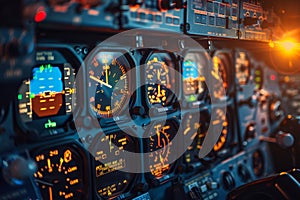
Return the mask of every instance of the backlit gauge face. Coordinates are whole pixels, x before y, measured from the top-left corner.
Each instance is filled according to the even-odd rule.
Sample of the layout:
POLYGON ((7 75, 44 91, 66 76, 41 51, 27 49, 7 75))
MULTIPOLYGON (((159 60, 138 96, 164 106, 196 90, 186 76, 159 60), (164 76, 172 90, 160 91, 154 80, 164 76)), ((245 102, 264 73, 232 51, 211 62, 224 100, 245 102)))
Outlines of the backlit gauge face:
POLYGON ((130 137, 123 132, 119 131, 121 132, 107 134, 102 137, 99 137, 97 144, 97 151, 95 159, 95 184, 96 190, 99 196, 103 198, 110 198, 115 196, 123 192, 128 188, 132 181, 135 175, 130 173, 120 171, 126 166, 127 167, 134 163, 128 163, 123 153, 125 151, 137 152, 137 145, 135 141, 130 137))
POLYGON ((219 137, 218 141, 216 143, 213 148, 214 151, 219 151, 223 149, 228 141, 229 135, 230 134, 229 132, 230 126, 229 128, 229 123, 228 119, 226 115, 221 109, 217 109, 216 112, 217 118, 213 123, 213 125, 219 125, 217 124, 222 123, 223 126, 221 134, 219 137))
POLYGON ((239 84, 240 85, 246 85, 249 79, 250 73, 250 62, 245 52, 239 52, 238 54, 237 52, 235 67, 236 73, 236 77, 239 84))
POLYGON ((195 53, 190 53, 185 56, 185 58, 182 67, 183 72, 182 78, 183 76, 183 89, 186 101, 190 102, 194 102, 198 100, 202 97, 205 90, 205 80, 203 67, 201 63, 200 62, 201 59, 199 55, 195 53))
POLYGON ((262 67, 259 67, 255 69, 254 76, 255 85, 256 89, 262 89, 263 83, 263 72, 261 68, 262 67))
POLYGON ((43 198, 44 199, 52 200, 57 199, 86 199, 87 191, 87 184, 84 173, 84 168, 83 163, 86 162, 85 158, 79 153, 74 145, 63 145, 36 152, 34 156, 38 169, 34 176, 39 187, 43 198))
POLYGON ((216 82, 213 87, 214 87, 213 92, 214 97, 220 99, 224 98, 226 94, 224 94, 224 89, 227 94, 229 85, 228 80, 227 67, 226 65, 227 63, 226 58, 224 55, 220 54, 213 56, 213 70, 211 71, 211 75, 215 78, 216 82))
POLYGON ((165 175, 170 171, 171 166, 168 161, 170 153, 171 153, 171 142, 173 138, 177 132, 177 129, 178 125, 173 121, 167 121, 166 124, 159 123, 153 126, 150 133, 151 135, 147 141, 146 147, 149 147, 146 151, 150 152, 149 158, 150 166, 149 166, 151 174, 157 178, 160 178, 165 175))
POLYGON ((184 156, 185 158, 185 162, 189 164, 196 163, 194 162, 199 162, 199 158, 198 155, 200 150, 201 150, 204 139, 206 135, 206 131, 205 129, 207 125, 208 121, 207 123, 204 122, 204 118, 203 120, 199 119, 199 116, 191 114, 189 114, 184 118, 183 125, 183 132, 185 140, 190 144, 191 144, 188 148, 184 156), (199 122, 201 121, 202 123, 199 122))
POLYGON ((72 110, 72 95, 75 91, 74 86, 75 75, 75 71, 69 63, 63 64, 42 64, 37 66, 32 69, 32 79, 24 81, 19 90, 18 96, 19 110, 20 115, 23 122, 28 122, 40 120, 45 123, 43 128, 52 128, 56 127, 56 122, 51 122, 51 117, 56 116, 61 116, 71 114, 72 110))
POLYGON ((128 85, 128 77, 126 73, 129 66, 129 64, 126 58, 123 54, 116 52, 99 52, 94 56, 89 64, 89 93, 89 97, 90 105, 93 111, 101 117, 107 118, 117 114, 121 111, 126 101, 129 92, 128 85), (90 88, 96 88, 95 90, 90 88))
POLYGON ((170 89, 172 88, 171 84, 171 79, 170 75, 169 68, 174 68, 173 64, 172 64, 170 56, 168 56, 168 54, 161 53, 159 54, 154 54, 150 57, 146 63, 146 69, 145 73, 146 81, 145 80, 146 88, 146 93, 148 100, 148 102, 152 105, 158 104, 159 105, 163 106, 167 106, 170 102, 173 95, 170 89))

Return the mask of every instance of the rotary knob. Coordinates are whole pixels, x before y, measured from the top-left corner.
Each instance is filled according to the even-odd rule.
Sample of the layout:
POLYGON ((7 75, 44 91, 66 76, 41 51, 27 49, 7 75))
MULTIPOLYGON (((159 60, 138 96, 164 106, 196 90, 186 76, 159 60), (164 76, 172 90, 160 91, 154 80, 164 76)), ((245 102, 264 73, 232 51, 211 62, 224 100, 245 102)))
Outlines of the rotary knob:
POLYGON ((5 180, 8 184, 15 185, 22 185, 25 179, 32 177, 35 172, 36 172, 37 168, 36 164, 33 160, 29 159, 26 159, 18 155, 10 155, 8 158, 2 161, 2 173, 5 180))

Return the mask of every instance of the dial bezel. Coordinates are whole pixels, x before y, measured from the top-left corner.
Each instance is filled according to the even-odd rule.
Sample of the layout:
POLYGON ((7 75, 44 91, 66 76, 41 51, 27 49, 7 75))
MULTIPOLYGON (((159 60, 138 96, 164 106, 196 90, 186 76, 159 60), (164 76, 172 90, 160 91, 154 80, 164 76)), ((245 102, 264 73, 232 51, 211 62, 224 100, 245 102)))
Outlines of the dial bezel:
MULTIPOLYGON (((130 93, 132 90, 132 86, 136 84, 130 82, 131 78, 130 73, 127 73, 129 70, 135 67, 135 64, 133 59, 128 51, 124 49, 114 48, 110 49, 104 48, 100 48, 95 50, 91 53, 87 59, 87 65, 86 76, 87 82, 88 94, 87 100, 89 109, 88 109, 92 116, 93 116, 99 119, 108 119, 118 117, 119 117, 125 114, 124 109, 127 109, 129 104, 130 97, 130 93), (117 61, 119 65, 123 67, 124 72, 122 72, 122 73, 126 74, 127 88, 126 93, 122 95, 122 102, 119 103, 122 104, 118 107, 120 108, 114 108, 109 111, 101 111, 99 112, 95 106, 91 105, 90 98, 95 98, 94 95, 92 97, 91 94, 93 89, 91 88, 96 88, 96 86, 90 86, 94 82, 90 82, 89 73, 90 72, 92 63, 94 58, 100 54, 112 54, 112 56, 111 60, 118 59, 117 61), (118 55, 117 57, 115 56, 118 55), (94 109, 92 108, 95 107, 94 109)), ((103 69, 99 71, 101 72, 103 69)))
MULTIPOLYGON (((19 100, 15 100, 15 116, 18 126, 16 129, 20 129, 21 134, 28 134, 25 136, 32 140, 39 140, 46 137, 59 137, 64 136, 73 132, 72 128, 68 126, 72 122, 73 114, 75 111, 75 106, 72 102, 72 111, 63 115, 58 115, 60 116, 55 115, 47 116, 40 119, 28 121, 28 122, 23 121, 20 115, 19 110, 19 100), (51 127, 47 129, 45 127, 45 123, 50 123, 48 119, 52 122, 56 123, 56 127, 51 127)), ((61 56, 60 60, 55 60, 51 63, 47 61, 46 64, 61 64, 62 66, 62 61, 64 61, 64 64, 70 64, 71 69, 74 69, 75 77, 76 78, 78 72, 81 64, 82 63, 81 59, 70 46, 64 45, 40 44, 38 47, 37 52, 57 52, 61 56)), ((36 68, 37 66, 46 63, 43 61, 38 61, 36 65, 31 68, 36 68)), ((74 83, 74 92, 76 92, 76 86, 74 83)), ((73 102, 73 95, 71 95, 72 100, 73 102)))
POLYGON ((150 50, 147 55, 142 60, 142 64, 144 67, 143 72, 140 74, 143 74, 141 78, 144 79, 145 87, 144 93, 145 97, 146 104, 148 108, 157 107, 168 107, 172 105, 179 97, 176 96, 176 94, 179 94, 179 86, 178 77, 175 76, 175 69, 178 73, 178 63, 175 55, 172 53, 165 51, 155 49, 157 50, 150 50), (167 76, 168 81, 166 87, 169 93, 169 94, 166 100, 165 105, 163 105, 160 103, 151 103, 148 96, 148 88, 147 71, 148 67, 147 63, 153 61, 153 63, 156 55, 158 57, 157 61, 160 62, 164 62, 166 68, 173 68, 167 72, 168 78, 167 76))
POLYGON ((91 198, 90 191, 91 187, 90 186, 90 179, 91 177, 87 169, 89 169, 89 157, 86 151, 83 150, 80 145, 74 142, 75 141, 70 141, 66 140, 68 141, 63 141, 49 144, 48 143, 49 147, 40 146, 31 150, 30 149, 30 154, 33 159, 38 155, 39 155, 39 152, 47 151, 48 150, 57 148, 61 150, 62 149, 66 149, 68 148, 76 152, 77 156, 79 156, 82 162, 77 163, 76 162, 77 166, 80 163, 81 165, 81 171, 80 176, 81 174, 81 180, 83 180, 83 187, 84 191, 82 192, 81 199, 86 199, 91 198))

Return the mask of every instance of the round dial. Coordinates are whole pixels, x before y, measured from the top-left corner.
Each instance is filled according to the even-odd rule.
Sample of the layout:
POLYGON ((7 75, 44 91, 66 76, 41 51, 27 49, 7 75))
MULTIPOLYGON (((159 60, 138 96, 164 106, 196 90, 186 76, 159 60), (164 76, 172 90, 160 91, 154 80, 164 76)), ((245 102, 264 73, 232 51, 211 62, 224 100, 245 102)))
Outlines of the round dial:
POLYGON ((43 199, 53 200, 54 199, 86 199, 86 195, 87 193, 86 189, 87 183, 85 180, 83 165, 84 158, 80 154, 73 145, 62 145, 60 146, 54 147, 40 151, 34 155, 35 160, 38 166, 38 169, 34 176, 39 187, 42 195, 43 199))
POLYGON ((170 103, 172 97, 170 77, 170 73, 168 68, 173 66, 168 66, 164 60, 155 54, 154 53, 146 63, 146 69, 145 73, 146 79, 145 83, 146 85, 146 93, 148 100, 148 102, 152 105, 159 104, 157 105, 166 106, 170 103))
POLYGON ((126 73, 129 66, 127 59, 121 53, 113 52, 99 52, 94 56, 89 64, 89 99, 91 108, 101 117, 108 118, 114 115, 119 113, 122 109, 127 99, 128 93, 129 95, 128 77, 126 73))
POLYGON ((166 124, 159 123, 154 125, 151 130, 150 133, 151 135, 147 141, 146 147, 149 147, 146 151, 150 152, 149 156, 149 160, 150 164, 149 166, 151 174, 157 178, 159 178, 167 174, 170 170, 171 166, 168 162, 168 159, 171 152, 171 142, 177 131, 176 127, 178 127, 176 123, 172 121, 167 121, 166 124))
POLYGON ((219 151, 223 149, 226 145, 229 139, 229 132, 230 126, 229 128, 229 123, 228 119, 226 115, 222 110, 218 109, 217 108, 216 112, 218 119, 212 123, 215 125, 219 124, 217 123, 222 123, 223 127, 220 135, 218 140, 214 146, 213 149, 215 151, 219 151))
POLYGON ((199 54, 192 53, 188 53, 190 54, 187 54, 184 60, 182 67, 183 73, 182 78, 183 76, 183 89, 186 101, 190 102, 194 102, 198 100, 202 97, 205 91, 205 82, 204 71, 203 67, 200 62, 199 64, 200 59, 198 55, 199 54))
POLYGON ((245 52, 238 52, 236 59, 235 67, 236 71, 236 77, 238 81, 239 85, 246 85, 249 79, 250 73, 250 62, 245 52))
POLYGON ((226 66, 227 62, 226 61, 226 57, 222 54, 218 54, 213 57, 213 68, 211 72, 211 75, 215 78, 216 82, 216 84, 214 84, 213 93, 214 97, 219 99, 223 98, 227 94, 229 85, 228 80, 227 67, 229 66, 226 66), (226 94, 223 93, 224 89, 226 93, 226 94))
POLYGON ((200 160, 198 156, 200 150, 201 150, 204 139, 206 135, 206 133, 205 128, 207 124, 205 123, 199 123, 201 122, 205 122, 205 119, 199 119, 199 116, 191 114, 189 114, 184 118, 183 125, 183 133, 188 143, 191 144, 188 148, 184 155, 185 161, 188 164, 192 164, 196 162, 199 162, 200 160))
POLYGON ((137 152, 137 148, 136 141, 125 133, 121 131, 114 133, 110 133, 106 135, 99 136, 96 148, 97 150, 95 158, 95 185, 97 193, 103 198, 110 198, 115 196, 123 192, 128 188, 135 176, 135 175, 131 173, 123 172, 122 169, 129 166, 134 163, 128 163, 125 156, 123 156, 123 152, 126 151, 137 152))

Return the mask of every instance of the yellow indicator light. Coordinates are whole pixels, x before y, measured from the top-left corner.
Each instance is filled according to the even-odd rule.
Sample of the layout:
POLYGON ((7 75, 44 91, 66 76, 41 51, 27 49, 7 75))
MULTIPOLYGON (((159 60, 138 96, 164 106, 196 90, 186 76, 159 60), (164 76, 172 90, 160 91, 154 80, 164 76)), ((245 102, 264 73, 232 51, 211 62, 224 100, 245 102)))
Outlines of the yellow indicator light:
POLYGON ((275 47, 275 43, 272 41, 270 41, 269 44, 270 47, 273 48, 275 47))

